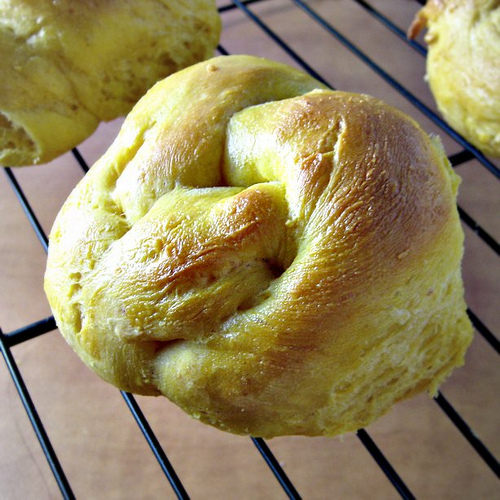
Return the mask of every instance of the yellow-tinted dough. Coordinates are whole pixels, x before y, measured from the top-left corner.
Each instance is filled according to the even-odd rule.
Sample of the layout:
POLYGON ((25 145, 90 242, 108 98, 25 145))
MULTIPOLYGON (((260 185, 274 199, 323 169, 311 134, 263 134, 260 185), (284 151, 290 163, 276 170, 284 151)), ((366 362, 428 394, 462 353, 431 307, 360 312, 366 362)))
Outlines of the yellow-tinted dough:
POLYGON ((220 19, 213 0, 81 0, 0 0, 0 165, 13 166, 36 164, 46 162, 75 147, 92 133, 100 122, 125 115, 153 84, 179 69, 211 57, 219 39, 220 19))
POLYGON ((500 0, 428 0, 427 4, 419 11, 409 32, 409 37, 415 37, 420 30, 427 26, 428 30, 424 39, 428 44, 427 69, 427 78, 439 110, 447 122, 470 142, 485 154, 500 158, 500 0))
POLYGON ((462 360, 472 334, 465 307, 460 267, 464 240, 455 204, 458 182, 437 139, 430 139, 412 119, 372 97, 328 90, 302 72, 274 62, 248 56, 226 56, 200 63, 156 84, 128 116, 116 141, 74 190, 58 215, 51 233, 45 288, 61 332, 88 366, 117 387, 140 394, 166 395, 192 416, 227 431, 268 437, 286 434, 333 435, 362 428, 389 409, 396 402, 428 389, 431 393, 462 360))

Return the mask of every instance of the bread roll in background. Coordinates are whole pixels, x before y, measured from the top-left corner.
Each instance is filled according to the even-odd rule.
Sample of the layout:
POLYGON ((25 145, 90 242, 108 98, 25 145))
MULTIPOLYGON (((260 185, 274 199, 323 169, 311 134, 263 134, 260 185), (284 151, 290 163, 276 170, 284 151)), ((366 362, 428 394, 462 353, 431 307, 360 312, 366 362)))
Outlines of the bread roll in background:
POLYGON ((456 209, 458 181, 437 138, 430 138, 410 117, 372 97, 328 90, 309 76, 289 66, 250 56, 226 56, 199 63, 158 83, 133 108, 114 143, 73 191, 59 213, 51 232, 44 287, 61 333, 86 364, 104 379, 126 391, 149 395, 163 394, 195 418, 229 432, 266 437, 295 434, 328 436, 358 430, 389 410, 394 403, 426 390, 433 394, 441 382, 461 363, 473 335, 464 304, 461 271, 463 235, 456 209))
POLYGON ((33 165, 46 162, 70 150, 90 135, 101 122, 125 115, 153 84, 175 71, 213 56, 213 52, 219 40, 220 20, 214 0, 101 0, 76 2, 71 0, 0 0, 0 164, 7 166, 33 165))
POLYGON ((423 29, 427 27, 425 39, 428 45, 427 66, 427 78, 439 110, 447 122, 470 142, 485 154, 500 157, 500 2, 496 0, 428 0, 426 4, 418 13, 408 33, 410 38, 414 38, 423 29))

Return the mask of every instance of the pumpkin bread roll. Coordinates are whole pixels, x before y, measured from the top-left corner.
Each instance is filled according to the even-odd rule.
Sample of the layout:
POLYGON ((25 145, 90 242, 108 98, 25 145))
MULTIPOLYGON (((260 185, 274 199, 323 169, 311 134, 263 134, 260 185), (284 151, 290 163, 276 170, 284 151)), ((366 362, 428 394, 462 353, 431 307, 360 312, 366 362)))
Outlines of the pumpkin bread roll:
POLYGON ((433 393, 453 368, 461 364, 472 334, 464 302, 460 268, 463 238, 455 204, 458 182, 437 139, 430 139, 412 119, 374 98, 326 89, 311 77, 287 66, 251 56, 222 56, 185 69, 155 85, 129 114, 116 140, 75 189, 57 217, 51 233, 45 288, 61 333, 86 364, 107 381, 124 390, 147 395, 165 395, 192 416, 225 431, 267 437, 296 434, 329 436, 359 429, 387 411, 396 402, 425 390, 433 393))
POLYGON ((219 39, 220 21, 214 0, 102 0, 84 1, 62 0, 0 0, 0 152, 0 164, 14 166, 38 164, 49 161, 70 150, 91 135, 101 121, 107 121, 126 114, 153 84, 176 71, 212 56, 219 39))
POLYGON ((408 33, 410 38, 414 38, 426 25, 428 30, 425 36, 428 48, 426 76, 439 110, 447 122, 466 139, 485 154, 500 158, 500 0, 428 0, 426 4, 418 13, 408 33))

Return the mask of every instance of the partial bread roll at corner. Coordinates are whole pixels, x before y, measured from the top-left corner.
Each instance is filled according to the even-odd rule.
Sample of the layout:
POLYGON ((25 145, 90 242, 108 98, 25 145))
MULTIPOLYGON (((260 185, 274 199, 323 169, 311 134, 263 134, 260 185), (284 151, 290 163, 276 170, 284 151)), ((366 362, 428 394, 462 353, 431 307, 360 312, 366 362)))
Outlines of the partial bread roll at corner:
POLYGON ((101 0, 76 2, 71 0, 0 0, 0 165, 15 166, 39 164, 49 161, 70 150, 92 134, 100 122, 126 115, 152 85, 175 71, 211 57, 219 39, 220 21, 214 0, 101 0))
POLYGON ((251 56, 217 57, 177 73, 154 86, 129 114, 115 142, 68 197, 52 228, 44 287, 62 335, 91 369, 119 388, 139 394, 166 396, 194 417, 229 432, 268 437, 288 434, 331 435, 358 430, 389 410, 394 403, 426 390, 432 394, 456 366, 461 365, 472 334, 464 301, 460 269, 464 238, 455 206, 458 181, 437 138, 429 138, 411 118, 370 96, 327 90, 308 75, 284 65, 251 56))
POLYGON ((408 32, 409 38, 414 38, 424 27, 429 28, 424 38, 428 45, 427 66, 426 76, 439 110, 447 122, 466 139, 485 154, 500 157, 500 2, 496 0, 428 0, 426 4, 417 14, 408 32))

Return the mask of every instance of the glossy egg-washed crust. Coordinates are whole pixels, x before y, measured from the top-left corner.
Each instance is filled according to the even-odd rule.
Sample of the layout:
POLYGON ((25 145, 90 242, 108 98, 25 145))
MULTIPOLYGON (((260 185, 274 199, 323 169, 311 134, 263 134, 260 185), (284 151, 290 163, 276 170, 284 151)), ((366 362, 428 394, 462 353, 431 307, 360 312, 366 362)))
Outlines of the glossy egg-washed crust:
POLYGON ((437 139, 430 139, 411 118, 372 97, 324 89, 316 80, 288 66, 249 56, 227 56, 200 63, 157 83, 129 114, 117 139, 71 194, 57 218, 51 233, 45 288, 61 332, 87 365, 115 386, 138 394, 165 395, 194 417, 230 432, 268 437, 286 434, 333 435, 361 428, 388 410, 395 402, 425 390, 434 391, 454 367, 462 363, 472 330, 466 315, 460 269, 463 239, 455 204, 458 182, 437 139))
POLYGON ((475 146, 485 154, 500 157, 500 0, 428 0, 426 4, 417 14, 408 32, 410 38, 414 38, 423 29, 427 27, 425 38, 428 48, 426 76, 439 110, 447 122, 475 146))
POLYGON ((19 166, 46 162, 70 150, 93 133, 100 122, 125 115, 153 84, 175 71, 213 56, 213 52, 219 40, 220 20, 214 0, 57 0, 0 0, 0 165, 19 166))

